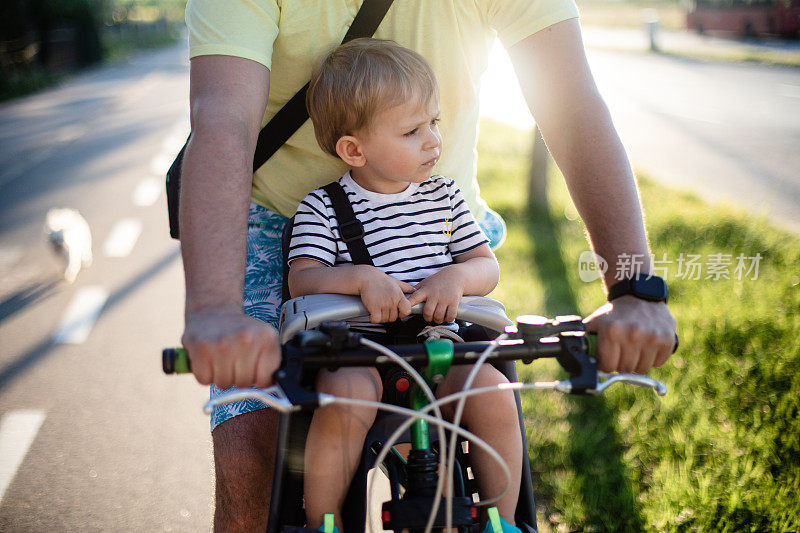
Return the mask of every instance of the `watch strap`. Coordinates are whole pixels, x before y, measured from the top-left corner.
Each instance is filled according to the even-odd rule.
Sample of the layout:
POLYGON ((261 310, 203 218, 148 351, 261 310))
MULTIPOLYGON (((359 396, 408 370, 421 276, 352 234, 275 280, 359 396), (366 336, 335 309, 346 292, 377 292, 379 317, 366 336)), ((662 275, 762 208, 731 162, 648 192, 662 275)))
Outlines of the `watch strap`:
POLYGON ((637 298, 653 302, 667 302, 668 294, 666 283, 660 276, 637 274, 612 285, 609 289, 607 299, 611 301, 622 296, 631 295, 637 298), (636 287, 640 281, 649 281, 659 283, 662 289, 659 294, 648 292, 643 292, 636 287))

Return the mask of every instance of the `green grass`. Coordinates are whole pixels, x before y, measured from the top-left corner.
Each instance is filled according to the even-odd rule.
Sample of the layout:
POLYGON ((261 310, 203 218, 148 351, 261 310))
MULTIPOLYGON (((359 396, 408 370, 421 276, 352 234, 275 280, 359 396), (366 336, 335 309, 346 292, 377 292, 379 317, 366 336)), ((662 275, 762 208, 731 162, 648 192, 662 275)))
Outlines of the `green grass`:
MULTIPOLYGON (((667 383, 670 393, 662 399, 647 391, 616 386, 601 398, 575 398, 549 393, 530 393, 523 399, 541 531, 800 531, 800 317, 800 239, 770 227, 768 223, 728 207, 710 206, 690 195, 666 189, 640 176, 640 188, 652 248, 656 258, 674 261, 665 268, 671 292, 670 307, 677 320, 682 346, 664 367, 650 374, 667 383), (729 279, 707 279, 705 267, 697 280, 678 273, 677 261, 681 253, 700 255, 704 268, 713 254, 730 254, 729 279), (750 257, 761 254, 757 279, 750 273, 739 280, 734 271, 738 254, 750 257)), ((585 316, 604 301, 600 282, 582 283, 577 276, 578 255, 589 247, 556 169, 552 170, 550 212, 534 214, 525 207, 530 136, 484 120, 479 147, 479 178, 484 198, 504 216, 509 227, 508 241, 498 252, 502 282, 492 295, 505 302, 511 317, 524 312, 551 315, 577 312, 585 316)), ((551 378, 559 369, 538 364, 519 369, 522 379, 551 378)))

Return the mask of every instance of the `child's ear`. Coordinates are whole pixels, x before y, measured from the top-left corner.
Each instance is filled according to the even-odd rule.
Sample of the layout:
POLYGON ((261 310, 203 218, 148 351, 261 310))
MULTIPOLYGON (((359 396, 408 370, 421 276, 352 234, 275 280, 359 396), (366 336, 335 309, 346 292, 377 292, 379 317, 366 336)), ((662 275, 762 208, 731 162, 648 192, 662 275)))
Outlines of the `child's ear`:
POLYGON ((363 167, 366 163, 366 159, 362 149, 361 144, 357 138, 351 135, 346 135, 339 138, 336 144, 336 151, 340 158, 348 165, 352 167, 363 167))

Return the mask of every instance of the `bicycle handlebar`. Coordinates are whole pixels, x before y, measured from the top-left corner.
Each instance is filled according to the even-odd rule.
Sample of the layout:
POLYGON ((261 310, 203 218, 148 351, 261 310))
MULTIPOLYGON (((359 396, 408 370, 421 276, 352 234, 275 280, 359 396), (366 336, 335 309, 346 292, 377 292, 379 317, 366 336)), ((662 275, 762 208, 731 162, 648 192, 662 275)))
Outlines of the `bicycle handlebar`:
MULTIPOLYGON (((666 394, 666 385, 648 377, 635 374, 608 374, 597 370, 596 349, 596 336, 585 332, 582 320, 576 316, 557 317, 551 320, 535 315, 518 316, 517 326, 508 326, 505 331, 509 339, 499 342, 491 356, 491 360, 520 360, 527 364, 536 359, 551 357, 556 359, 569 375, 569 379, 559 382, 557 390, 574 394, 599 394, 616 382, 654 389, 659 396, 666 394)), ((360 345, 361 334, 351 332, 344 322, 325 323, 319 330, 304 330, 296 334, 290 342, 282 346, 283 365, 273 376, 293 405, 314 408, 319 404, 317 395, 300 387, 300 376, 304 370, 358 366, 388 367, 396 365, 387 357, 360 345)), ((182 348, 167 348, 162 351, 162 366, 165 373, 190 373, 191 369, 187 351, 182 348)), ((473 364, 483 351, 492 341, 458 343, 453 346, 453 364, 473 364)), ((411 365, 422 366, 428 364, 428 354, 424 344, 392 345, 391 349, 411 365)))

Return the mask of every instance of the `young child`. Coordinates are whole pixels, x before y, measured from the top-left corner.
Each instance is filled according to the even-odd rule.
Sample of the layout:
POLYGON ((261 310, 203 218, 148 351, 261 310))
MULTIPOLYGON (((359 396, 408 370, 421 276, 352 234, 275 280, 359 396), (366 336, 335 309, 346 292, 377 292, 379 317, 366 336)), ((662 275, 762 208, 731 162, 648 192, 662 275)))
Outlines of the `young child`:
MULTIPOLYGON (((438 85, 433 71, 421 56, 392 42, 358 38, 332 51, 312 75, 306 102, 321 149, 341 159, 351 170, 338 179, 365 230, 364 241, 375 266, 354 265, 339 232, 331 201, 323 189, 312 191, 298 207, 289 251, 289 285, 292 296, 320 293, 359 294, 374 323, 390 322, 408 316, 413 305, 424 302, 423 319, 438 323, 453 321, 462 295, 486 295, 496 286, 499 276, 498 264, 453 180, 432 174, 443 144, 438 127, 438 85)), ((334 513, 337 526, 341 529, 340 510, 359 459, 366 434, 376 415, 375 409, 333 405, 316 410, 308 435, 306 449, 305 499, 308 527, 321 527, 325 513, 334 513)), ((513 475, 510 489, 497 505, 506 531, 520 531, 513 524, 522 467, 522 445, 513 393, 500 391, 467 400, 463 424, 494 447, 508 464, 513 475)), ((316 390, 340 396, 378 401, 382 394, 382 382, 375 368, 353 368, 320 372, 316 390)), ((506 481, 487 453, 476 447, 472 453, 481 496, 490 497, 500 492, 506 481)), ((461 390, 471 366, 454 366, 437 389, 438 397, 461 390)), ((508 382, 493 366, 484 365, 472 386, 481 387, 508 382)), ((442 413, 452 418, 454 406, 448 403, 442 413)))

